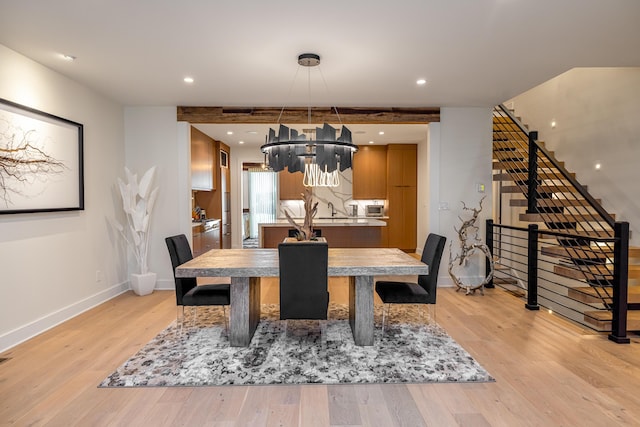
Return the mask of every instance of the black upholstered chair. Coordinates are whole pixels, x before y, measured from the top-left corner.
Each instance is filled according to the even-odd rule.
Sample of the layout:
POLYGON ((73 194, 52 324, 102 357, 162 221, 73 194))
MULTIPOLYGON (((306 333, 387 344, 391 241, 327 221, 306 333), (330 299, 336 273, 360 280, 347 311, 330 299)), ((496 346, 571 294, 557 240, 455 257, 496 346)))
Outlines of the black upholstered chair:
POLYGON ((391 304, 431 304, 433 309, 435 319, 435 309, 438 273, 441 260, 446 240, 446 237, 431 233, 428 237, 425 243, 421 258, 422 262, 428 265, 429 269, 429 275, 419 275, 417 283, 396 281, 377 281, 375 285, 375 290, 384 304, 383 310, 382 329, 382 333, 384 333, 385 318, 388 316, 388 311, 391 304))
POLYGON ((193 307, 193 317, 194 321, 197 314, 197 306, 222 306, 225 320, 225 327, 228 333, 228 324, 225 306, 230 305, 230 284, 226 283, 222 284, 210 284, 198 285, 196 278, 177 278, 175 275, 175 269, 180 265, 185 263, 193 258, 189 243, 185 235, 180 235, 172 236, 165 239, 172 263, 176 294, 176 301, 178 310, 177 319, 181 331, 184 321, 184 307, 189 306, 193 307))
POLYGON ((280 292, 280 319, 309 319, 326 320, 329 300, 328 283, 328 245, 324 242, 302 242, 282 243, 278 244, 279 260, 280 292))

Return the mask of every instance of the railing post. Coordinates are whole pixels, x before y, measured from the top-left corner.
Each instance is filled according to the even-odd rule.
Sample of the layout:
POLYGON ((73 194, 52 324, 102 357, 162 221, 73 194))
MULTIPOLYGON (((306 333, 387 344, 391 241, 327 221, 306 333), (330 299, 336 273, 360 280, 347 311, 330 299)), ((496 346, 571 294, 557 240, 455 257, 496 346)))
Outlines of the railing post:
POLYGON ((528 179, 527 183, 528 187, 528 204, 527 213, 537 213, 537 185, 538 181, 537 176, 537 170, 538 156, 536 142, 538 135, 537 131, 532 131, 528 133, 529 145, 528 179))
POLYGON ((537 299, 538 293, 537 287, 538 275, 538 228, 537 224, 530 224, 528 227, 528 253, 527 294, 528 292, 527 301, 525 307, 530 310, 539 310, 539 307, 537 299))
MULTIPOLYGON (((490 263, 495 260, 493 240, 493 220, 491 219, 486 220, 485 241, 491 255, 493 259, 485 259, 485 274, 489 273, 491 269, 490 263)), ((490 281, 486 285, 485 283, 485 288, 494 288, 493 276, 490 281)))
POLYGON ((614 225, 614 236, 616 240, 614 244, 613 277, 612 325, 611 328, 611 333, 608 338, 617 343, 630 343, 630 339, 626 336, 627 328, 628 283, 629 238, 629 222, 616 222, 614 225))

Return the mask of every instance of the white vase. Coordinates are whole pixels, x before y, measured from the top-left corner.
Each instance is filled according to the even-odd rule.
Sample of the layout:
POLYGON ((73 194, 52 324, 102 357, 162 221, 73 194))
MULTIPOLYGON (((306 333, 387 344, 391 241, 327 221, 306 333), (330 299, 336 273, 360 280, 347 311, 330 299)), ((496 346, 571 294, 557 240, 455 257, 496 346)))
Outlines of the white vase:
POLYGON ((149 272, 144 274, 131 274, 131 287, 134 293, 140 296, 148 295, 153 292, 156 282, 156 273, 149 272))

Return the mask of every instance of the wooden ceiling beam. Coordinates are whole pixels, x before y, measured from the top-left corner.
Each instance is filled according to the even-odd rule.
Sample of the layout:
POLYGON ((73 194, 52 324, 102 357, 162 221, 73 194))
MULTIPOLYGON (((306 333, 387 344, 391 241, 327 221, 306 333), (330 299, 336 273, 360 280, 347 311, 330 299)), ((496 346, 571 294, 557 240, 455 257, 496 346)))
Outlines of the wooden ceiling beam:
MULTIPOLYGON (((213 124, 236 123, 254 123, 271 124, 280 123, 297 124, 318 123, 338 123, 338 117, 333 109, 329 107, 312 107, 310 120, 307 107, 286 107, 283 112, 281 107, 203 107, 177 106, 177 120, 192 123, 208 123, 213 124)), ((440 108, 434 107, 408 108, 397 108, 357 107, 345 108, 339 107, 338 112, 342 123, 347 124, 424 124, 440 121, 440 108)))

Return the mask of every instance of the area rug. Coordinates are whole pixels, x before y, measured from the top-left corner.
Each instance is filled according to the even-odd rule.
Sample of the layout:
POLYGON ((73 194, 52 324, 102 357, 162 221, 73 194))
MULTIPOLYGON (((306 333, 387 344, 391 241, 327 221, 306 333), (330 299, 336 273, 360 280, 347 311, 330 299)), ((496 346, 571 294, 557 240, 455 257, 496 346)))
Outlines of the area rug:
POLYGON ((263 305, 260 323, 248 348, 230 347, 221 308, 200 308, 196 321, 187 320, 181 333, 173 323, 102 382, 99 387, 254 385, 259 384, 304 384, 486 382, 495 380, 479 364, 436 323, 425 324, 418 310, 393 307, 391 317, 382 336, 380 328, 380 307, 376 310, 375 346, 355 346, 348 320, 348 312, 345 306, 331 304, 327 322, 299 320, 279 321, 278 305, 263 305))

